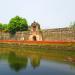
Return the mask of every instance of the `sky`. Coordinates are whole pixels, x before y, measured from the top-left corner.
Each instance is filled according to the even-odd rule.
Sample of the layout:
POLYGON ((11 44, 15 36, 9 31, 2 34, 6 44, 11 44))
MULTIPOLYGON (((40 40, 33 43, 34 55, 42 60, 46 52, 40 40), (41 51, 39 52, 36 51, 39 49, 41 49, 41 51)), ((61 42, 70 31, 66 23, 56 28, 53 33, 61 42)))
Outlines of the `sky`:
POLYGON ((45 29, 46 27, 46 29, 55 28, 67 27, 71 24, 70 23, 75 21, 75 0, 0 0, 0 22, 3 23, 8 23, 10 19, 16 16, 17 15, 19 16, 27 19, 28 25, 32 25, 30 24, 34 21, 38 22, 41 26, 41 28, 45 29))

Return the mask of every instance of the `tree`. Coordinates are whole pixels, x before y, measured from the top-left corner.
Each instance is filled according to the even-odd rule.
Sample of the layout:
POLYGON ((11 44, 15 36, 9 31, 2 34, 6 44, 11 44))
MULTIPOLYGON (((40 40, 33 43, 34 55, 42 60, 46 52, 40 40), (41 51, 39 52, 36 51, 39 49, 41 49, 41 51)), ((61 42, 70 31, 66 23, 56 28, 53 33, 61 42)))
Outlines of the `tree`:
POLYGON ((4 24, 0 23, 0 31, 8 32, 6 31, 8 31, 8 27, 7 29, 8 25, 9 24, 4 24))
POLYGON ((3 25, 4 24, 0 23, 0 30, 3 30, 3 25))
POLYGON ((70 28, 71 28, 75 29, 75 22, 73 22, 70 24, 70 28))
POLYGON ((3 28, 4 32, 8 32, 8 24, 3 24, 3 28))
POLYGON ((27 20, 18 16, 15 16, 17 17, 12 18, 9 23, 8 26, 8 31, 12 34, 14 34, 18 31, 27 31, 28 29, 28 27, 27 20))

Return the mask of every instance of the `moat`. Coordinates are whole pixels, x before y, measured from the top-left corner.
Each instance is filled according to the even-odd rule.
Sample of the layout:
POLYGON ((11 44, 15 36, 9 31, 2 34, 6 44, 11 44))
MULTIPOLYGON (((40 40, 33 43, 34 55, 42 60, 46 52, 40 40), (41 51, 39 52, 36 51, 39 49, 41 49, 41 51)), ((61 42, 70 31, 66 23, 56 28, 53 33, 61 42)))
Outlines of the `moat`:
POLYGON ((74 60, 75 56, 75 48, 73 45, 71 50, 71 47, 69 51, 68 47, 66 51, 62 49, 61 50, 59 49, 53 50, 49 47, 51 46, 46 45, 48 46, 42 46, 42 48, 39 44, 39 46, 34 45, 34 47, 30 45, 30 46, 28 45, 24 46, 26 45, 22 45, 18 46, 17 44, 0 44, 0 75, 6 75, 4 74, 9 75, 75 75, 75 58, 74 60), (45 47, 47 48, 44 48, 45 47))

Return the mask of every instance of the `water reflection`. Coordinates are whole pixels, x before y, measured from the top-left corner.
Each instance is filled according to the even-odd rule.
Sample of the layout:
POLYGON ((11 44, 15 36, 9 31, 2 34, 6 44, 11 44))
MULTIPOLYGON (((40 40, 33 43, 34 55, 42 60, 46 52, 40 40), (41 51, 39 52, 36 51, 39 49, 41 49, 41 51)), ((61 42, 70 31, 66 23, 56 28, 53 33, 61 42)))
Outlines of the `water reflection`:
POLYGON ((24 68, 24 70, 27 66, 27 64, 28 60, 27 57, 24 57, 24 58, 16 55, 14 52, 10 52, 9 54, 8 61, 10 68, 16 70, 14 71, 18 71, 24 68))
MULTIPOLYGON (((33 74, 34 72, 35 71, 35 73, 38 73, 36 75, 41 75, 42 72, 43 72, 43 75, 44 75, 44 73, 47 73, 47 75, 50 75, 50 72, 52 72, 52 73, 56 72, 58 70, 58 72, 57 73, 59 73, 59 75, 61 74, 61 70, 63 74, 63 70, 66 70, 66 73, 65 73, 65 71, 64 72, 65 74, 64 75, 66 75, 66 73, 68 73, 67 75, 70 75, 72 73, 72 70, 75 70, 75 62, 70 61, 70 58, 68 58, 68 59, 64 60, 64 58, 68 57, 68 54, 65 53, 64 51, 63 53, 57 53, 57 52, 44 52, 43 50, 42 52, 38 52, 38 51, 32 51, 30 50, 30 51, 27 51, 27 50, 12 50, 7 52, 7 50, 5 50, 4 51, 3 50, 0 52, 0 61, 3 59, 3 60, 7 60, 8 62, 7 64, 8 64, 8 68, 10 68, 9 72, 10 72, 10 70, 12 71, 12 70, 14 70, 14 72, 19 73, 24 71, 23 75, 25 74, 27 75, 35 75, 35 74, 33 74), (68 72, 70 71, 70 74, 68 72), (66 68, 68 68, 66 69, 66 68), (33 70, 35 70, 33 71, 33 70), (31 73, 33 73, 31 74, 31 73), (6 52, 5 51, 6 51, 6 52), (32 72, 31 71, 32 71, 32 72), (27 74, 26 73, 27 73, 27 74), (30 73, 30 74, 29 73, 30 73)), ((58 74, 53 74, 53 75, 58 75, 58 74)), ((75 75, 75 73, 71 75, 75 75)), ((16 75, 16 74, 13 74, 13 75, 16 75)), ((5 69, 7 69, 7 67, 5 69)), ((0 70, 2 69, 0 68, 0 70)), ((75 57, 75 56, 72 56, 75 57)), ((4 61, 4 62, 7 63, 4 61)), ((1 63, 0 66, 1 66, 1 63)), ((4 69, 4 68, 3 68, 4 69)), ((1 72, 1 71, 0 71, 1 72)), ((5 75, 5 74, 4 74, 5 75)), ((45 74, 46 75, 46 74, 45 74)))
MULTIPOLYGON (((11 69, 15 70, 16 72, 19 71, 24 68, 24 70, 27 66, 28 60, 27 56, 23 57, 16 55, 16 53, 11 51, 9 54, 8 58, 8 62, 11 69)), ((34 69, 40 66, 40 57, 37 55, 32 55, 32 57, 30 59, 31 64, 34 69)))
POLYGON ((33 55, 31 59, 31 62, 32 66, 34 69, 40 66, 40 57, 37 55, 33 55))

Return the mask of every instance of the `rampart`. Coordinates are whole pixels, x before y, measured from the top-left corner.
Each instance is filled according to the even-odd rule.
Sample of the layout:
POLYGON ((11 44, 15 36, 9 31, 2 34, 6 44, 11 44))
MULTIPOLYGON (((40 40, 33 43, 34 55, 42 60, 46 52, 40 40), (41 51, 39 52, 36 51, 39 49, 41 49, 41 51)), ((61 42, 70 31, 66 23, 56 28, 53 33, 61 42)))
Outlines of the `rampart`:
MULTIPOLYGON (((52 40, 75 40, 75 29, 71 28, 58 28, 54 29, 45 29, 41 30, 42 34, 43 40, 47 41, 52 40)), ((0 32, 0 40, 28 40, 30 33, 30 31, 24 31, 22 32, 18 32, 14 35, 9 34, 11 33, 5 32, 0 32)))

